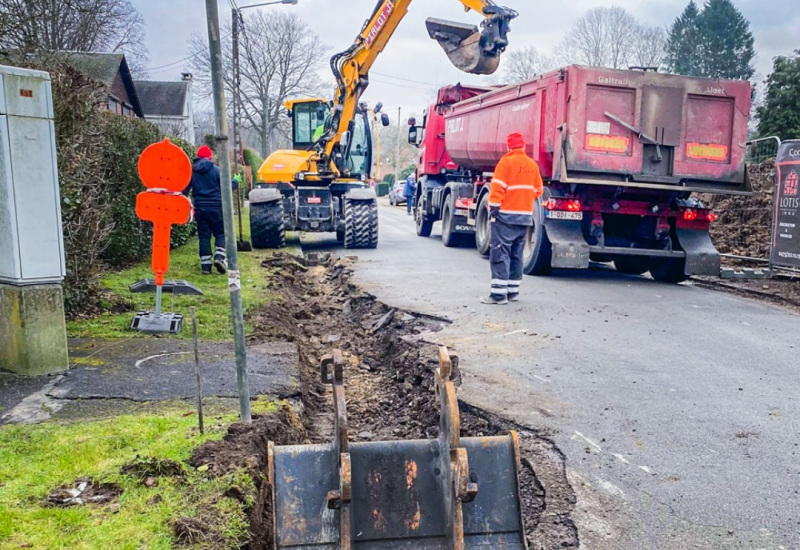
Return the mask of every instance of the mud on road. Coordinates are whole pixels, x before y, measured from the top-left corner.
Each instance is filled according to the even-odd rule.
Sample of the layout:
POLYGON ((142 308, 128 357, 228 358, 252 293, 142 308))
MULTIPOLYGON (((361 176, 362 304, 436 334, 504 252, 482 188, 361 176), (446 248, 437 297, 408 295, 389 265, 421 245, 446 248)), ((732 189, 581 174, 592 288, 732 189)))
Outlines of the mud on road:
MULTIPOLYGON (((437 438, 439 417, 434 392, 434 372, 438 365, 437 346, 430 341, 445 321, 389 308, 350 283, 353 260, 328 257, 303 263, 283 253, 266 260, 265 266, 276 272, 270 289, 281 297, 249 320, 257 327, 249 344, 277 341, 295 342, 299 350, 302 384, 300 393, 292 398, 293 405, 276 416, 255 419, 252 426, 235 424, 223 441, 208 444, 198 449, 192 461, 193 466, 208 465, 212 473, 221 474, 243 466, 256 475, 259 496, 251 511, 251 549, 273 549, 271 505, 265 480, 267 440, 277 444, 324 443, 333 441, 333 409, 329 386, 321 384, 319 364, 322 357, 335 348, 342 350, 346 363, 345 377, 350 441, 359 441, 437 438)), ((520 437, 522 459, 521 494, 529 546, 533 549, 579 548, 577 530, 571 518, 576 497, 566 478, 563 456, 546 433, 513 423, 461 402, 462 437, 489 436, 516 430, 520 437)))

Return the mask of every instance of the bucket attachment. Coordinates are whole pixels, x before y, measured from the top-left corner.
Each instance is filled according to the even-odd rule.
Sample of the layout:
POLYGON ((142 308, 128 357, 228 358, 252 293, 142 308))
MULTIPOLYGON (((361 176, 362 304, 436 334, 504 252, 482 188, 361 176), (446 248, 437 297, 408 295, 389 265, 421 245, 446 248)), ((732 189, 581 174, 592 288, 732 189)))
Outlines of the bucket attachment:
POLYGON ((480 31, 476 26, 434 18, 429 18, 426 22, 426 27, 431 38, 438 41, 447 54, 454 66, 465 72, 475 74, 493 74, 498 68, 501 55, 509 43, 507 37, 510 21, 519 15, 513 10, 492 5, 485 9, 487 19, 483 23, 480 31))
POLYGON ((335 414, 335 440, 332 444, 299 446, 269 446, 269 479, 274 503, 275 549, 362 549, 367 550, 472 548, 526 550, 519 494, 519 444, 515 433, 498 437, 460 438, 460 420, 455 387, 451 377, 452 360, 445 348, 440 348, 440 366, 436 376, 436 392, 440 407, 440 427, 438 440, 395 441, 348 443, 342 356, 338 349, 322 360, 322 379, 332 386, 335 414))

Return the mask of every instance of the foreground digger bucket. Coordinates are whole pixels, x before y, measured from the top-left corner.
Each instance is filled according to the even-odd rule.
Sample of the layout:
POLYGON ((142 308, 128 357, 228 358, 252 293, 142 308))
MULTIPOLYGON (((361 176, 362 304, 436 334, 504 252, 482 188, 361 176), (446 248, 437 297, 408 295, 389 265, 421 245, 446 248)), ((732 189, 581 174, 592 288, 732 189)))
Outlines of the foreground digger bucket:
POLYGON ((446 349, 440 348, 440 369, 436 375, 436 392, 440 406, 440 434, 437 440, 348 443, 341 351, 322 359, 322 381, 333 386, 337 440, 328 445, 269 447, 269 479, 274 502, 275 548, 280 549, 458 549, 473 548, 519 550, 526 548, 519 496, 519 447, 516 433, 500 437, 460 438, 460 422, 455 387, 451 379, 451 359, 446 349))
POLYGON ((492 5, 486 8, 487 19, 483 22, 481 31, 476 26, 433 18, 429 18, 426 22, 426 27, 431 38, 438 41, 445 51, 453 64, 462 71, 474 74, 493 74, 498 68, 501 55, 509 43, 507 37, 510 21, 519 15, 513 10, 492 5))

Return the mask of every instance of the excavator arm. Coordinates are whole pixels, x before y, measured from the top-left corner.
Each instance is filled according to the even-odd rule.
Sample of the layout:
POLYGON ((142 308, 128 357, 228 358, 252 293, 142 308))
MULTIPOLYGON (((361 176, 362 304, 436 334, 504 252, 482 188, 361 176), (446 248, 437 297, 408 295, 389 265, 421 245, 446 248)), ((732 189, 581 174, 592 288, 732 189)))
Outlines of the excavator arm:
MULTIPOLYGON (((321 157, 316 165, 320 168, 332 162, 339 173, 345 172, 344 164, 349 152, 349 147, 352 140, 353 122, 361 96, 369 84, 369 71, 407 13, 412 0, 379 0, 373 14, 365 23, 353 46, 331 58, 331 68, 336 78, 337 88, 329 123, 324 134, 316 144, 321 157)), ((509 23, 518 15, 516 11, 496 5, 492 0, 458 0, 467 12, 475 11, 484 17, 480 30, 475 26, 429 18, 426 24, 430 37, 438 41, 456 67, 463 71, 475 74, 493 74, 499 65, 499 58, 508 44, 509 23)))

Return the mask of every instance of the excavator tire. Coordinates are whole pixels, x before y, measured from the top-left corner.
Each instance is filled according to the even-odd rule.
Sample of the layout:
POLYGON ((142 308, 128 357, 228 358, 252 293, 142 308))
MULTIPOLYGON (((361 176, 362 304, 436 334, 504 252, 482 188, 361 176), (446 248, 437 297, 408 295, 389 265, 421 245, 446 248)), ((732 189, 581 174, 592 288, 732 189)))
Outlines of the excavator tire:
POLYGON ((344 224, 344 245, 346 249, 373 249, 378 246, 378 210, 377 201, 345 199, 344 204, 345 219, 344 224))
POLYGON ((284 247, 286 243, 285 238, 285 229, 283 205, 282 201, 275 201, 273 202, 251 204, 250 213, 251 240, 254 248, 259 249, 276 249, 284 247))

